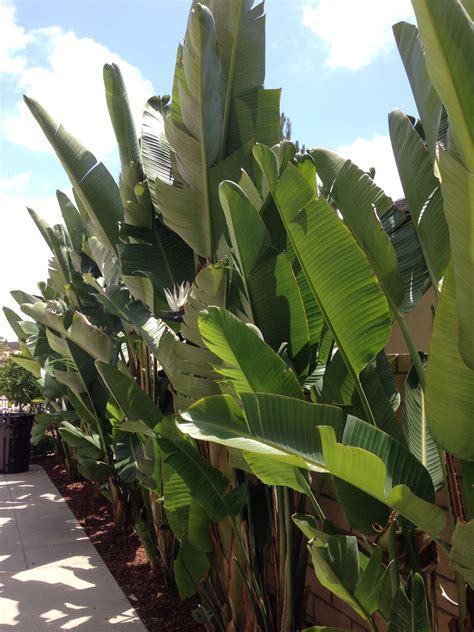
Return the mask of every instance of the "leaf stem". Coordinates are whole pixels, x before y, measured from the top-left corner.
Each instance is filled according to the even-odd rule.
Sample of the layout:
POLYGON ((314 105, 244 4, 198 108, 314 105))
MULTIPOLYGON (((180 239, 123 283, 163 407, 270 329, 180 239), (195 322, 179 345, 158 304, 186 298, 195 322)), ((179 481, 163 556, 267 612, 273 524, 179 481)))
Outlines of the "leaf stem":
POLYGON ((406 324, 404 317, 400 313, 397 309, 393 309, 398 324, 406 342, 409 351, 420 383, 424 391, 426 381, 425 378, 425 373, 419 353, 414 340, 410 331, 406 324))
POLYGON ((370 616, 367 620, 371 632, 378 632, 378 629, 374 621, 373 621, 371 617, 370 616))
POLYGON ((310 484, 303 473, 297 468, 296 474, 298 481, 302 486, 304 488, 305 492, 309 499, 318 518, 323 522, 327 519, 314 493, 310 484))
POLYGON ((391 524, 389 528, 388 539, 388 550, 390 562, 390 566, 389 570, 390 580, 392 592, 392 597, 394 597, 397 591, 400 584, 399 572, 398 565, 396 543, 396 521, 394 520, 391 524))
POLYGON ((362 385, 358 376, 357 377, 355 383, 356 389, 362 404, 368 422, 377 427, 377 425, 374 417, 368 400, 362 385))

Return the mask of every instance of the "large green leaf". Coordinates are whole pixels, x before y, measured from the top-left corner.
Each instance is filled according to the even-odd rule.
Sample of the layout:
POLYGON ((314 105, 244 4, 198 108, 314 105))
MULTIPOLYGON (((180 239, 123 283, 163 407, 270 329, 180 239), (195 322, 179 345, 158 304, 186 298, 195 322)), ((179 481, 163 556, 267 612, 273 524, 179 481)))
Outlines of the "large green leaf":
POLYGON ((186 341, 180 340, 173 331, 162 322, 155 319, 142 308, 134 307, 134 316, 132 321, 137 326, 141 320, 140 330, 155 355, 164 369, 175 391, 173 402, 176 410, 182 410, 201 397, 220 393, 218 382, 219 376, 212 366, 220 364, 220 360, 205 348, 198 327, 199 313, 210 304, 225 305, 227 298, 228 272, 225 265, 209 265, 198 274, 188 297, 181 331, 186 341))
POLYGON ((57 190, 56 195, 67 230, 69 236, 74 250, 79 253, 82 252, 82 241, 85 230, 84 223, 79 212, 68 196, 61 191, 57 190))
POLYGON ((176 338, 174 332, 161 320, 156 318, 138 301, 134 301, 127 306, 126 313, 127 317, 140 334, 150 350, 158 358, 161 340, 166 336, 176 338))
MULTIPOLYGON (((380 372, 371 362, 363 371, 360 377, 363 388, 368 401, 377 426, 378 427, 400 443, 405 443, 401 432, 400 425, 397 419, 392 405, 385 392, 383 383, 380 378, 380 372)), ((359 402, 358 408, 362 410, 359 402)))
POLYGON ((104 64, 103 75, 107 104, 110 117, 114 130, 118 145, 120 157, 122 165, 122 170, 132 162, 139 162, 139 144, 125 86, 121 72, 117 64, 104 64))
POLYGON ((276 352, 287 342, 290 357, 299 374, 306 371, 309 361, 309 332, 304 307, 295 276, 285 253, 281 253, 275 257, 261 258, 270 245, 271 237, 257 209, 240 186, 229 181, 224 181, 219 188, 220 199, 226 219, 231 245, 241 273, 242 282, 249 300, 249 315, 262 332, 265 340, 276 352), (253 228, 252 239, 249 239, 248 228, 251 224, 253 228), (273 318, 276 311, 279 315, 278 319, 273 318))
POLYGON ((404 21, 394 25, 393 30, 396 41, 422 122, 428 148, 433 162, 436 157, 438 135, 443 108, 440 99, 429 78, 423 49, 417 27, 404 21))
POLYGON ((210 569, 210 565, 207 555, 203 552, 195 548, 186 538, 182 543, 173 567, 174 572, 174 576, 180 597, 184 599, 191 597, 196 593, 200 581, 210 569))
POLYGON ((472 421, 472 412, 474 408, 474 371, 467 366, 461 357, 457 343, 458 329, 458 319, 456 305, 456 286, 452 264, 447 271, 435 317, 428 359, 426 379, 426 412, 432 436, 441 448, 464 460, 474 461, 474 425, 472 421))
POLYGON ((33 358, 29 358, 16 354, 12 356, 12 361, 19 366, 20 366, 29 371, 35 378, 39 379, 41 376, 41 367, 37 360, 33 358))
POLYGON ((221 88, 221 66, 217 48, 215 25, 211 11, 204 5, 196 4, 191 8, 182 54, 178 56, 177 66, 175 74, 176 94, 179 100, 180 122, 174 120, 172 115, 165 116, 164 121, 167 140, 177 155, 176 163, 180 177, 188 184, 187 188, 177 187, 159 176, 155 182, 155 195, 166 224, 178 233, 198 254, 209 257, 213 255, 222 230, 223 217, 220 207, 211 204, 209 169, 218 159, 221 150, 223 127, 223 110, 221 88), (192 234, 188 224, 194 220, 192 234))
POLYGON ((160 410, 139 386, 136 381, 114 366, 97 361, 96 366, 103 381, 129 420, 133 421, 142 420, 152 428, 161 421, 162 415, 160 410))
MULTIPOLYGON (((385 344, 390 332, 390 319, 387 301, 367 260, 349 231, 325 199, 314 199, 312 189, 296 166, 289 164, 272 190, 279 212, 303 271, 337 343, 346 363, 357 379, 360 372, 385 344)), ((272 151, 262 145, 255 149, 255 156, 270 183, 272 178, 267 164, 274 160, 272 151)))
POLYGON ((403 414, 403 422, 405 438, 409 449, 427 469, 431 476, 436 490, 442 487, 444 482, 444 478, 439 449, 431 435, 425 410, 425 396, 416 371, 412 365, 405 382, 403 414))
POLYGON ((444 529, 445 517, 443 511, 428 501, 434 499, 434 490, 428 473, 418 461, 402 446, 373 426, 353 417, 346 431, 344 441, 350 445, 339 443, 337 439, 342 419, 342 411, 337 407, 313 404, 280 395, 243 393, 242 398, 245 410, 245 418, 230 396, 210 397, 199 401, 182 414, 178 425, 181 430, 197 439, 211 441, 243 450, 274 456, 288 463, 316 471, 325 471, 355 486, 403 515, 429 533, 438 534, 444 529), (293 422, 288 425, 288 418, 293 422))
POLYGON ((406 448, 388 435, 375 427, 349 415, 346 423, 342 440, 343 444, 362 448, 376 455, 385 463, 389 480, 386 491, 391 487, 401 484, 407 485, 414 494, 430 502, 435 502, 434 487, 428 472, 406 448))
POLYGON ((97 435, 89 436, 84 433, 78 428, 67 421, 62 421, 59 427, 59 432, 63 440, 72 447, 77 448, 81 455, 94 459, 103 459, 103 452, 100 446, 97 435))
POLYGON ((66 333, 67 338, 74 342, 85 350, 85 351, 98 360, 105 362, 110 362, 116 354, 115 346, 111 338, 98 327, 91 324, 84 315, 79 312, 75 312, 73 316, 71 324, 66 333))
MULTIPOLYGON (((262 481, 267 485, 288 487, 304 494, 307 488, 302 480, 303 474, 295 467, 277 460, 271 457, 251 452, 244 452, 243 456, 253 473, 262 481)), ((307 485, 311 484, 308 481, 307 485)))
POLYGON ((468 170, 474 172, 474 100, 472 94, 472 76, 474 53, 474 45, 473 22, 459 0, 413 0, 413 5, 426 58, 426 63, 429 76, 448 114, 451 131, 457 147, 468 170))
POLYGON ((440 168, 442 176, 442 189, 445 213, 449 228, 449 232, 456 287, 456 298, 459 327, 458 345, 461 356, 464 361, 470 368, 474 370, 474 295, 472 284, 474 277, 474 174, 468 172, 462 164, 448 151, 440 151, 440 168))
POLYGON ((199 272, 195 279, 187 301, 185 312, 182 325, 182 333, 187 340, 200 347, 205 347, 200 333, 198 321, 201 311, 211 305, 225 307, 228 299, 229 285, 230 277, 228 268, 225 263, 214 265, 209 265, 199 272))
POLYGON ((191 500, 189 509, 188 522, 188 538, 190 543, 199 550, 206 552, 212 552, 213 546, 210 529, 210 519, 200 504, 193 500, 191 500))
POLYGON ((404 200, 400 200, 392 208, 381 220, 388 234, 396 252, 405 288, 405 293, 400 312, 409 312, 416 308, 418 303, 431 284, 429 274, 417 234, 413 224, 407 217, 408 209, 404 200))
MULTIPOLYGON (((94 363, 94 357, 89 354, 82 348, 70 340, 66 340, 69 354, 72 360, 72 364, 68 369, 67 374, 61 376, 61 380, 67 384, 81 402, 82 406, 87 407, 93 417, 93 427, 101 423, 105 416, 106 406, 108 397, 107 392, 100 381, 98 373, 94 363)), ((59 379, 57 370, 53 374, 59 379)))
POLYGON ((320 327, 322 320, 316 306, 314 310, 312 304, 307 304, 308 314, 306 313, 301 289, 299 285, 300 281, 295 275, 286 253, 282 252, 278 256, 269 258, 257 265, 247 282, 253 316, 256 324, 262 333, 266 342, 275 350, 279 351, 283 343, 288 343, 288 355, 299 376, 306 376, 310 358, 310 329, 307 316, 313 316, 311 323, 316 338, 315 328, 320 327))
POLYGON ((119 238, 118 223, 123 217, 123 209, 118 188, 112 176, 102 164, 60 125, 59 126, 39 103, 25 96, 25 102, 42 129, 61 162, 81 202, 92 222, 101 242, 114 254, 119 238))
POLYGON ((210 10, 206 6, 195 3, 191 10, 188 21, 186 37, 184 41, 182 62, 183 70, 183 76, 178 88, 180 93, 180 104, 183 123, 189 131, 201 144, 202 150, 203 167, 213 164, 216 160, 220 150, 222 141, 223 117, 223 110, 221 90, 222 73, 220 59, 218 54, 214 19, 210 10))
POLYGON ((395 596, 390 614, 388 628, 388 632, 431 632, 431 628, 424 583, 423 579, 420 574, 415 573, 410 575, 406 587, 400 586, 395 596))
POLYGON ((332 478, 337 500, 345 514, 347 520, 351 527, 361 533, 373 536, 376 534, 376 530, 386 525, 390 515, 390 510, 385 504, 350 484, 335 477, 332 478))
POLYGON ((444 213, 439 180, 435 176, 433 172, 433 163, 428 151, 411 122, 400 110, 394 110, 389 115, 389 126, 392 145, 399 174, 414 224, 431 278, 434 284, 438 283, 442 277, 449 260, 449 232, 444 213))
POLYGON ((3 307, 3 312, 7 320, 15 334, 19 340, 25 340, 28 336, 37 333, 37 324, 30 321, 26 321, 21 318, 15 311, 7 307, 3 307))
POLYGON ((140 144, 140 156, 144 172, 147 178, 148 185, 152 201, 159 212, 159 207, 155 189, 155 183, 158 177, 163 181, 172 184, 172 171, 171 156, 172 150, 166 138, 162 113, 162 101, 157 97, 152 97, 145 105, 143 117, 141 143, 140 144))
POLYGON ((451 561, 454 567, 463 577, 466 582, 474 589, 474 550, 473 546, 474 536, 474 519, 466 523, 459 522, 454 529, 451 554, 451 561))
POLYGON ((264 223, 259 214, 242 189, 236 183, 225 181, 219 185, 219 196, 226 220, 232 247, 244 280, 249 276, 259 259, 270 244, 270 236, 264 223), (249 239, 248 228, 252 226, 252 237, 249 239))
POLYGON ((229 127, 228 136, 228 147, 229 151, 252 140, 272 146, 280 141, 280 105, 281 89, 267 89, 259 88, 234 99, 232 104, 230 116, 233 122, 229 127))
POLYGON ((364 571, 360 567, 356 536, 336 536, 329 536, 325 542, 321 542, 318 537, 309 544, 309 548, 317 577, 321 584, 351 606, 360 616, 367 620, 377 610, 380 600, 383 587, 385 569, 382 564, 382 551, 379 547, 375 548, 364 571))
POLYGON ((319 424, 326 424, 335 428, 340 436, 343 417, 342 410, 334 406, 317 405, 301 400, 275 395, 243 393, 242 397, 251 415, 244 416, 234 399, 228 395, 223 395, 205 398, 197 402, 182 414, 178 426, 181 431, 197 439, 214 441, 230 447, 265 455, 275 455, 281 460, 300 467, 306 467, 304 458, 308 460, 315 471, 320 471, 322 466, 321 445, 319 436, 315 429, 319 424), (288 419, 292 419, 292 425, 288 426, 288 419))
POLYGON ((215 20, 217 44, 221 61, 222 72, 225 89, 223 104, 224 118, 222 147, 226 146, 227 137, 233 133, 233 128, 237 122, 232 116, 234 112, 232 105, 234 99, 249 92, 254 92, 263 85, 265 74, 265 19, 263 2, 255 6, 248 0, 239 0, 229 3, 212 0, 209 5, 215 20))
POLYGON ((80 474, 89 480, 99 482, 105 482, 114 472, 114 467, 103 461, 87 457, 80 454, 78 458, 78 467, 80 474))
POLYGON ((425 262, 414 227, 407 219, 405 212, 398 208, 372 180, 368 175, 349 161, 326 149, 315 149, 312 153, 328 194, 334 198, 358 242, 371 262, 378 277, 391 301, 393 307, 398 307, 404 312, 413 310, 429 286, 429 277, 425 262), (365 209, 365 213, 360 213, 360 208, 365 209), (404 293, 400 284, 404 285, 404 293))
MULTIPOLYGON (((395 307, 400 305, 404 296, 403 282, 400 272, 395 251, 391 242, 380 221, 384 214, 392 208, 393 203, 373 181, 368 175, 347 159, 342 166, 328 178, 323 179, 323 183, 329 190, 332 197, 337 205, 352 233, 371 263, 381 284, 395 307)), ((318 170, 321 154, 324 165, 331 162, 324 154, 330 153, 326 149, 316 149, 311 152, 318 170)))
POLYGON ((238 393, 242 393, 251 391, 283 394, 298 398, 302 398, 301 388, 294 374, 281 358, 254 332, 234 315, 222 308, 210 307, 207 311, 203 312, 199 319, 199 326, 204 342, 212 352, 224 362, 224 366, 215 367, 216 371, 227 378, 238 393))
POLYGON ((163 453, 163 461, 175 470, 185 482, 191 493, 193 499, 201 505, 211 520, 219 522, 226 516, 237 514, 242 508, 246 501, 245 485, 228 491, 230 484, 228 479, 199 454, 195 447, 188 442, 177 439, 173 440, 165 437, 159 437, 158 442, 163 453))

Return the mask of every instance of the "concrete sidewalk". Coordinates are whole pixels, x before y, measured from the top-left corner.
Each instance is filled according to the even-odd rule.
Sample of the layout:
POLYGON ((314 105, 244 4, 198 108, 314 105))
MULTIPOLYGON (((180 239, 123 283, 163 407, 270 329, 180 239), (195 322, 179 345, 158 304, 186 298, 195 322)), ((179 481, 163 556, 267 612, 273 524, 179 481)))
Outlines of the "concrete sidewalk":
POLYGON ((0 475, 0 631, 5 632, 53 632, 61 630, 77 630, 81 632, 103 632, 116 629, 133 632, 145 632, 145 628, 94 547, 43 469, 38 466, 31 466, 31 471, 21 474, 0 475))

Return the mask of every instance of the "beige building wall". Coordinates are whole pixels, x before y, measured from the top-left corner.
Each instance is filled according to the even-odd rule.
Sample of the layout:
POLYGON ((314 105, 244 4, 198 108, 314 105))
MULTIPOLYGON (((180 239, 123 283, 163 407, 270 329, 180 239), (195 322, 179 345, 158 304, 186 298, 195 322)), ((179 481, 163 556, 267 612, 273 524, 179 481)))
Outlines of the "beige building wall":
MULTIPOLYGON (((419 350, 427 353, 429 349, 429 344, 431 336, 433 316, 432 311, 432 306, 435 302, 432 290, 429 290, 423 297, 413 312, 406 314, 405 321, 419 350)), ((393 329, 390 339, 385 349, 386 353, 390 355, 401 355, 408 354, 408 350, 403 336, 397 323, 395 323, 393 329)))

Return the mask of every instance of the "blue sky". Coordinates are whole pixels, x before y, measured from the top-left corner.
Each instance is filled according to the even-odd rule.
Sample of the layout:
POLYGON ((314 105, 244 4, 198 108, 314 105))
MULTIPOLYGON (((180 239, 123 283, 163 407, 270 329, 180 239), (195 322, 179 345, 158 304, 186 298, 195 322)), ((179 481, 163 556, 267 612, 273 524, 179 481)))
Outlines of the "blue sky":
MULTIPOLYGON (((191 0, 0 0, 0 233, 2 237, 2 258, 0 280, 0 304, 16 307, 9 295, 10 288, 35 292, 36 282, 46 277, 48 252, 25 210, 30 205, 52 223, 60 219, 54 195, 57 188, 68 191, 69 183, 21 100, 23 92, 37 99, 108 166, 114 175, 118 175, 118 164, 103 94, 101 68, 105 61, 119 63, 127 83, 138 124, 142 105, 150 95, 170 93, 177 45, 184 35, 191 0)), ((413 21, 411 5, 408 0, 267 0, 267 64, 266 87, 283 87, 282 108, 293 120, 293 137, 309 147, 327 146, 352 159, 363 167, 376 166, 378 183, 394 198, 401 194, 387 134, 387 113, 396 106, 409 113, 415 113, 413 100, 391 33, 391 25, 402 19, 413 21)), ((12 337, 11 330, 0 315, 0 336, 12 337)))

